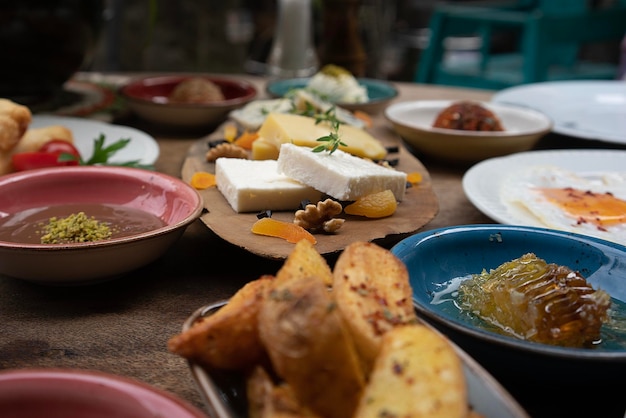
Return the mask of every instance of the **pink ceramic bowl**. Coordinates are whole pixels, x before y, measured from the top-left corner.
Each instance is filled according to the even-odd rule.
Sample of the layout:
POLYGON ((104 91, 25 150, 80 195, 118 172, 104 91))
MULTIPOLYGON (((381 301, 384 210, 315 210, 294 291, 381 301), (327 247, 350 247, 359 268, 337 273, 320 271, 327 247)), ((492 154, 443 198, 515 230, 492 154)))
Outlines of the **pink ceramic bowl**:
POLYGON ((124 418, 208 418, 200 410, 173 395, 144 383, 127 378, 91 371, 44 369, 5 370, 0 373, 0 416, 15 418, 103 418, 107 417, 124 418))
POLYGON ((0 274, 46 284, 79 284, 112 279, 145 265, 159 258, 182 234, 188 225, 200 216, 202 209, 202 199, 196 190, 181 180, 162 173, 136 168, 116 166, 75 166, 48 168, 19 172, 0 177, 0 274), (142 215, 160 221, 159 225, 123 236, 97 241, 63 244, 41 244, 40 240, 29 242, 17 238, 11 228, 26 217, 31 219, 58 204, 68 211, 63 217, 94 206, 104 205, 120 208, 121 212, 140 210, 142 215))
POLYGON ((120 88, 120 93, 126 100, 130 108, 140 117, 150 122, 165 126, 181 128, 197 128, 214 126, 224 121, 230 111, 243 106, 253 100, 257 95, 257 90, 254 85, 244 80, 233 78, 190 74, 186 75, 151 76, 135 79, 120 88), (168 98, 176 86, 183 81, 192 77, 201 77, 212 82, 218 86, 226 100, 202 104, 196 103, 171 103, 168 98))

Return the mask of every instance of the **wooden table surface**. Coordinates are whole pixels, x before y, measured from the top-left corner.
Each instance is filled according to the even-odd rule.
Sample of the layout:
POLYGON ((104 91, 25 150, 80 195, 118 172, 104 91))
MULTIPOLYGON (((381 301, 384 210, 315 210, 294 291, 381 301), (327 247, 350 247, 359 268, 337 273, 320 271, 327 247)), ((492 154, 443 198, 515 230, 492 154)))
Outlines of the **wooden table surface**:
MULTIPOLYGON (((161 258, 150 265, 114 281, 81 287, 47 287, 7 277, 0 277, 0 369, 41 368, 70 368, 96 370, 134 378, 173 393, 204 410, 204 405, 195 387, 185 360, 167 351, 166 341, 180 330, 184 321, 194 310, 209 303, 229 297, 244 284, 264 273, 276 273, 281 262, 268 260, 248 253, 220 239, 199 220, 189 227, 179 241, 161 258)), ((625 403, 590 397, 597 382, 579 382, 567 391, 547 393, 558 388, 542 388, 540 375, 535 382, 507 382, 507 388, 534 417, 549 416, 585 416, 590 409, 594 416, 623 416, 625 403)), ((431 174, 433 187, 440 204, 439 214, 421 230, 462 224, 493 223, 467 200, 462 189, 461 178, 468 167, 451 165, 416 155, 431 174)), ((135 127, 155 136, 161 149, 155 170, 179 177, 186 152, 193 143, 211 132, 176 132, 163 130, 128 115, 117 119, 116 123, 135 127)), ((466 99, 489 100, 493 92, 398 82, 399 94, 395 101, 438 99, 466 99)), ((608 147, 602 144, 562 137, 552 134, 539 143, 538 148, 608 147)), ((119 75, 109 78, 96 74, 80 74, 81 79, 122 82, 130 75, 119 75)), ((256 83, 260 93, 264 96, 265 78, 241 76, 256 83)), ((388 123, 381 114, 373 118, 376 125, 388 123)))

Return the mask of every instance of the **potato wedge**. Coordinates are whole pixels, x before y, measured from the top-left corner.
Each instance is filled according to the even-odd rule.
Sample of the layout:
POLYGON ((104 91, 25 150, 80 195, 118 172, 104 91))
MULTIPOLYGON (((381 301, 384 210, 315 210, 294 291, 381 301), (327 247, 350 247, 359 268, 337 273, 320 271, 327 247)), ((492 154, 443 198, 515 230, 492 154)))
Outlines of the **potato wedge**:
POLYGON ((356 242, 347 246, 337 259, 333 273, 333 296, 355 342, 365 370, 369 372, 378 353, 383 334, 397 325, 415 323, 417 319, 412 301, 412 290, 410 286, 408 272, 405 265, 389 251, 375 244, 368 242, 356 242))
POLYGON ((467 417, 469 412, 467 389, 461 361, 451 344, 441 335, 425 326, 415 324, 396 327, 383 336, 380 352, 378 356, 354 418, 402 417, 407 418, 442 418, 467 417))
POLYGON ((235 293, 228 303, 212 315, 203 318, 186 331, 169 339, 168 348, 171 352, 193 361, 209 369, 238 370, 244 370, 266 361, 267 356, 258 334, 258 313, 267 287, 274 280, 273 276, 266 275, 248 283, 235 293))
POLYGON ((316 249, 312 243, 306 240, 302 240, 295 244, 296 245, 286 259, 281 269, 277 272, 276 277, 279 282, 283 280, 287 277, 292 278, 296 276, 317 277, 321 278, 327 286, 332 286, 333 274, 329 265, 316 249))
POLYGON ((306 277, 295 271, 293 276, 274 283, 268 297, 264 300, 259 315, 259 333, 268 353, 275 372, 291 386, 299 402, 316 413, 327 418, 342 418, 351 417, 356 407, 365 382, 355 348, 341 316, 330 297, 330 292, 320 277, 306 277))
POLYGON ((248 418, 262 418, 265 410, 269 395, 273 387, 273 383, 266 371, 262 366, 255 366, 246 377, 246 395, 248 403, 248 418))
POLYGON ((275 383, 264 368, 259 366, 254 368, 252 372, 247 376, 246 383, 246 389, 249 409, 248 414, 248 418, 315 418, 319 417, 298 402, 292 389, 288 384, 283 382, 278 384, 275 383))

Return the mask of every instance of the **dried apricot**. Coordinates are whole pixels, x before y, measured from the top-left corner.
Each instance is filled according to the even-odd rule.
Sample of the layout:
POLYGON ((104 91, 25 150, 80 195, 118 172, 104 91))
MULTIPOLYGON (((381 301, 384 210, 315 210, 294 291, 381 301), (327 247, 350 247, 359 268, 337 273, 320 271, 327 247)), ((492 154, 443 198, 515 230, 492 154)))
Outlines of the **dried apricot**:
POLYGON ((216 185, 215 175, 211 173, 205 172, 195 172, 192 176, 190 181, 190 185, 196 189, 199 190, 205 189, 216 185))
POLYGON ((392 215, 397 210, 397 202, 393 193, 391 190, 383 190, 385 191, 370 194, 357 199, 356 201, 346 206, 344 209, 345 214, 363 216, 371 218, 380 218, 392 215))
POLYGON ((232 143, 236 138, 237 136, 237 127, 233 124, 227 124, 224 128, 224 139, 227 141, 232 143))
POLYGON ((407 182, 411 183, 412 184, 417 184, 421 182, 423 178, 421 173, 417 172, 410 172, 412 173, 407 173, 407 182))
POLYGON ((316 238, 309 232, 300 226, 293 223, 276 220, 271 218, 266 217, 258 220, 254 223, 251 230, 255 234, 275 237, 282 238, 291 243, 296 243, 303 239, 310 241, 312 244, 316 244, 316 238))
POLYGON ((353 113, 356 118, 362 120, 367 128, 371 128, 373 126, 373 122, 371 116, 365 112, 359 110, 355 110, 353 113))
POLYGON ((245 130, 240 136, 235 139, 234 144, 239 146, 247 150, 252 150, 252 144, 259 136, 258 132, 252 132, 245 130))

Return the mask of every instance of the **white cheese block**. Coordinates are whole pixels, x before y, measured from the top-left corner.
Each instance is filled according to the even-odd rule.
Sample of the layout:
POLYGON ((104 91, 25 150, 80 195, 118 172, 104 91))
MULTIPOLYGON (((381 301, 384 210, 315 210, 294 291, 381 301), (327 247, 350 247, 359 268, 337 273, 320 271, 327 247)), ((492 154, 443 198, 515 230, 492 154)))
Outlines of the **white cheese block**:
POLYGON ((337 149, 333 154, 325 151, 319 153, 313 152, 312 148, 286 143, 281 146, 278 158, 278 171, 287 176, 327 194, 335 199, 351 201, 368 194, 379 192, 387 189, 391 190, 398 201, 403 199, 406 188, 406 173, 379 165, 369 160, 357 157, 337 149))
POLYGON ((267 210, 297 210, 302 200, 319 201, 322 193, 312 188, 277 172, 277 160, 264 160, 260 161, 232 158, 217 158, 215 165, 216 183, 217 187, 234 210, 239 213, 267 210))

